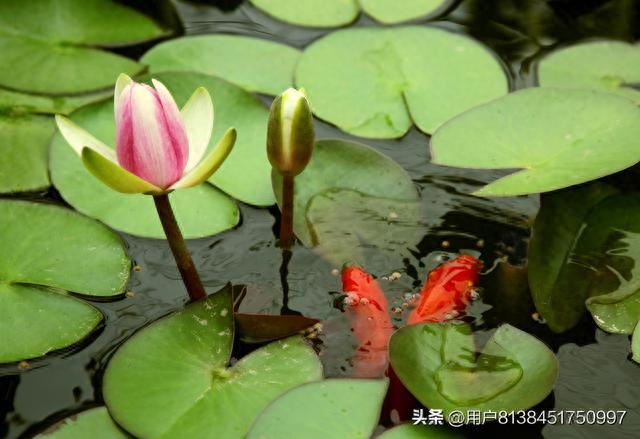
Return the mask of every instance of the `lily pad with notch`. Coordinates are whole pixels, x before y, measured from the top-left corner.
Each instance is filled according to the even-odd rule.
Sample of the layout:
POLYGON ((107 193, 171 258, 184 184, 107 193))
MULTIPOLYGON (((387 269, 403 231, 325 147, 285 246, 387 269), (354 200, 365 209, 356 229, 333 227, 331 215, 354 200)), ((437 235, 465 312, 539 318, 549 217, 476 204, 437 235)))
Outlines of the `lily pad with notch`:
POLYGON ((640 109, 630 100, 608 93, 594 91, 550 88, 533 88, 519 91, 475 108, 451 120, 437 130, 431 140, 432 163, 453 167, 483 169, 521 169, 488 185, 473 193, 480 196, 512 196, 551 191, 590 181, 625 169, 638 163, 637 140, 640 136, 640 109))
POLYGON ((3 62, 0 66, 0 85, 10 89, 49 94, 68 94, 85 92, 110 87, 119 73, 126 73, 132 76, 144 71, 144 66, 130 59, 93 47, 100 46, 120 46, 152 40, 167 34, 166 30, 161 29, 154 21, 132 9, 111 0, 88 0, 81 2, 73 0, 39 0, 26 4, 19 0, 7 0, 0 3, 0 46, 3 56, 3 62))
POLYGON ((308 439, 369 439, 377 425, 388 384, 386 380, 350 379, 329 379, 301 385, 287 392, 272 402, 255 421, 246 439, 279 439, 291 435, 308 439))
POLYGON ((552 52, 541 60, 538 67, 538 78, 540 86, 546 87, 579 88, 610 92, 633 100, 636 104, 640 103, 640 46, 620 41, 593 41, 562 48, 552 52))
MULTIPOLYGON (((349 249, 337 242, 353 231, 348 224, 339 224, 349 212, 334 212, 335 215, 326 213, 338 209, 348 208, 352 213, 354 208, 343 204, 359 199, 370 197, 384 202, 377 207, 372 203, 372 209, 384 208, 398 208, 411 206, 410 212, 415 212, 415 205, 418 201, 418 195, 412 180, 403 168, 389 158, 369 146, 360 143, 338 140, 320 140, 315 143, 313 155, 304 172, 296 177, 294 199, 294 233, 308 248, 319 244, 334 251, 339 246, 341 252, 329 257, 340 261, 350 253, 349 249), (337 227, 334 234, 329 233, 333 227, 337 227), (357 168, 352 165, 358 163, 357 168), (320 224, 323 220, 327 224, 320 224)), ((275 171, 272 175, 273 189, 280 203, 281 198, 282 178, 275 171)), ((376 214, 387 216, 392 212, 375 210, 376 214)), ((352 236, 346 246, 354 243, 356 236, 352 236)), ((365 237, 370 238, 379 228, 371 231, 365 237)), ((403 212, 397 212, 398 218, 402 218, 403 212)))
POLYGON ((273 95, 277 95, 293 85, 294 68, 302 52, 292 47, 264 39, 233 35, 200 35, 173 39, 155 46, 142 57, 141 62, 148 64, 152 74, 165 71, 185 71, 198 72, 218 76, 247 90, 273 95))
POLYGON ((470 326, 466 324, 436 323, 406 326, 394 333, 390 341, 390 360, 395 372, 406 387, 424 406, 443 409, 445 417, 455 410, 508 411, 530 408, 543 400, 551 392, 558 373, 558 363, 552 351, 543 343, 534 337, 508 324, 500 326, 481 350, 477 354, 470 326))
POLYGON ((0 363, 39 357, 49 352, 68 347, 87 337, 101 323, 103 316, 98 310, 77 296, 110 297, 122 294, 129 277, 130 261, 125 252, 123 243, 117 235, 99 223, 62 207, 17 200, 1 200, 0 205, 0 240, 3 244, 0 253, 0 363))
POLYGON ((109 411, 118 424, 137 437, 154 438, 188 437, 209 438, 244 438, 254 418, 275 398, 289 389, 322 378, 322 366, 314 351, 302 338, 297 336, 274 342, 251 353, 229 367, 234 334, 231 286, 226 287, 204 299, 188 305, 184 309, 159 320, 134 335, 114 355, 106 369, 103 384, 104 398, 109 411))
POLYGON ((314 114, 318 117, 353 135, 371 138, 395 138, 403 136, 414 123, 422 132, 431 133, 449 119, 473 107, 504 95, 509 87, 505 72, 497 58, 479 43, 467 37, 435 27, 404 26, 391 28, 361 27, 334 32, 316 41, 305 49, 296 70, 296 86, 306 89, 314 114))

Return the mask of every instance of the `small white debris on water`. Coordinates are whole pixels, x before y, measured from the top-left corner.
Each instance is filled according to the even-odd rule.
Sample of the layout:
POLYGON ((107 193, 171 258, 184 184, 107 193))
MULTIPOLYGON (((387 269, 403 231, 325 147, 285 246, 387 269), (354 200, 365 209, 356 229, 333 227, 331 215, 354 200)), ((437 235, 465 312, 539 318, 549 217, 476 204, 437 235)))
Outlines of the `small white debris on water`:
POLYGON ((391 211, 388 216, 389 219, 398 219, 399 215, 396 212, 392 211, 391 211))
POLYGON ((335 268, 331 270, 331 274, 334 276, 339 276, 340 272, 337 268, 335 268))
POLYGON ((228 310, 225 308, 221 310, 220 315, 221 317, 225 317, 228 313, 228 310))

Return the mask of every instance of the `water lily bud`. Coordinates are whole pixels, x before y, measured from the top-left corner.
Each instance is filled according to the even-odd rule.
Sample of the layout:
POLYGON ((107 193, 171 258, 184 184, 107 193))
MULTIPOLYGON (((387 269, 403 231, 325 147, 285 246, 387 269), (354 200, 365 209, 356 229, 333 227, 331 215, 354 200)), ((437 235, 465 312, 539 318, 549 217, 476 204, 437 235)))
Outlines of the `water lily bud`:
POLYGON ((115 109, 116 127, 116 151, 118 162, 123 168, 160 188, 167 188, 181 178, 187 164, 189 152, 189 144, 187 134, 177 106, 169 91, 159 81, 154 81, 155 89, 145 84, 130 82, 124 89, 116 101, 115 109))
POLYGON ((267 150, 270 163, 282 175, 295 176, 302 172, 308 163, 311 157, 315 137, 312 113, 305 95, 300 91, 290 88, 275 99, 271 107, 268 127, 267 150))

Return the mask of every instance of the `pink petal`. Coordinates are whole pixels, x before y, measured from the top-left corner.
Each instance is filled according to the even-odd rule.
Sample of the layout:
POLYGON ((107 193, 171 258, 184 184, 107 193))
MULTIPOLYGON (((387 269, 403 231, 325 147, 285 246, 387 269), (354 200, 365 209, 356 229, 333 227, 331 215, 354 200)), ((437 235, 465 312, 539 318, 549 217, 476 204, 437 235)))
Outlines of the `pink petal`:
POLYGON ((149 182, 163 189, 168 187, 182 177, 188 158, 188 140, 176 106, 170 94, 164 89, 162 98, 157 91, 145 84, 132 83, 125 88, 121 94, 117 105, 116 126, 117 131, 116 146, 118 161, 122 167, 149 182))

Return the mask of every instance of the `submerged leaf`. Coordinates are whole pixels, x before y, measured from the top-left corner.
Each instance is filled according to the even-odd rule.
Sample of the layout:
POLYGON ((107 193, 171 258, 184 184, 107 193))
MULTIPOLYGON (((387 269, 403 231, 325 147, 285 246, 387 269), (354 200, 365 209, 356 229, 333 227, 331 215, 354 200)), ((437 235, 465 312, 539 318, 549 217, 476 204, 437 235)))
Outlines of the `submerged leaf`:
POLYGON ((275 340, 295 335, 319 323, 320 320, 297 315, 270 315, 239 313, 235 313, 235 323, 239 339, 246 343, 261 343, 275 340))

